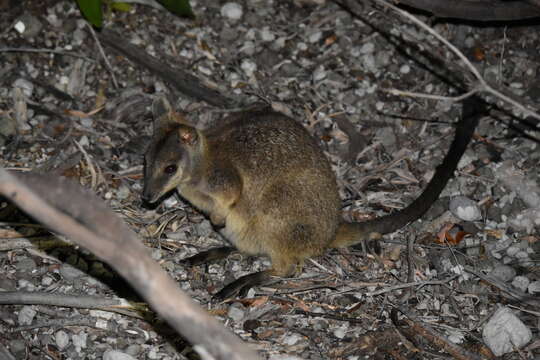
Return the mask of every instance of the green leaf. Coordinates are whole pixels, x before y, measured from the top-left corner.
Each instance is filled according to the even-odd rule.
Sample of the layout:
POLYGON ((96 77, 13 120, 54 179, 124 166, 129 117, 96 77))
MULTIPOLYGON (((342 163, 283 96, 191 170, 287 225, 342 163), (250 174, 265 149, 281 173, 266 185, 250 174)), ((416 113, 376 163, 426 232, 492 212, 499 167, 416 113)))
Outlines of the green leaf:
POLYGON ((103 20, 102 13, 102 0, 77 0, 78 5, 82 14, 90 23, 96 27, 101 28, 103 20))
POLYGON ((195 18, 195 15, 192 10, 188 0, 158 0, 166 9, 179 16, 191 18, 195 18))
POLYGON ((113 2, 111 5, 112 9, 118 11, 124 12, 128 12, 132 9, 132 5, 128 3, 122 2, 113 2))

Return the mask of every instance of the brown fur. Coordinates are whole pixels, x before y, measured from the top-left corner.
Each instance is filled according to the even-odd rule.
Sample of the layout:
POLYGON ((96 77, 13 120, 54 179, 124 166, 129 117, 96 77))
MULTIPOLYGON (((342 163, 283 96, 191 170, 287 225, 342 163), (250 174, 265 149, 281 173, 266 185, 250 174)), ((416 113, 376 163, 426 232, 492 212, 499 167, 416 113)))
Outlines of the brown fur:
MULTIPOLYGON (((173 115, 168 103, 159 105, 154 138, 146 157, 144 198, 152 202, 174 188, 193 205, 207 214, 215 225, 225 226, 222 232, 237 249, 250 255, 268 255, 272 262, 272 275, 287 276, 300 269, 305 259, 322 254, 327 248, 349 246, 381 233, 393 231, 423 214, 438 196, 451 176, 470 138, 472 130, 460 135, 465 139, 452 145, 450 160, 442 164, 449 169, 438 168, 436 176, 442 179, 430 182, 429 194, 416 203, 415 208, 369 222, 349 224, 341 220, 339 196, 335 176, 324 153, 302 125, 283 115, 269 110, 241 113, 225 121, 224 125, 205 131, 197 130, 185 124, 183 120, 173 115), (164 169, 173 163, 179 168, 175 174, 165 174, 164 169)), ((460 126, 462 133, 466 126, 460 126)))

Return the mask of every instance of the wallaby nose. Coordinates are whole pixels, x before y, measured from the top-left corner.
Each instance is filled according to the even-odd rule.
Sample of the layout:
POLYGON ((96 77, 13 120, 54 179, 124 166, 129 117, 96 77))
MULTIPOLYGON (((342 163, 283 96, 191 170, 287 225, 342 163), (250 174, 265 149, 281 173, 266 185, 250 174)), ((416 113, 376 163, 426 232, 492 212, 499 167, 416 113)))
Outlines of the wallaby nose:
POLYGON ((141 195, 141 199, 145 202, 150 203, 154 202, 153 199, 151 192, 146 187, 143 189, 143 193, 141 195))

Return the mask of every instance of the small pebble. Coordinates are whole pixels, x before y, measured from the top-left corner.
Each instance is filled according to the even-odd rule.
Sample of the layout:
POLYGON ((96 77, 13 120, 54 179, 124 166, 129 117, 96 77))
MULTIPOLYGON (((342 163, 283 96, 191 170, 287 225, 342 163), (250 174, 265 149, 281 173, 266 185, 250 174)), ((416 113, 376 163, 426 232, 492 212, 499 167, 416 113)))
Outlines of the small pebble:
POLYGON ((142 350, 140 345, 136 344, 131 344, 133 345, 129 345, 125 350, 126 353, 132 356, 136 357, 140 354, 141 350, 142 350))
MULTIPOLYGON (((363 54, 369 54, 373 53, 375 49, 375 45, 372 43, 365 43, 360 49, 360 53, 363 54)), ((407 66, 406 64, 405 66, 407 66)))
POLYGON ((514 257, 520 250, 520 248, 516 246, 511 246, 506 249, 506 254, 511 257, 514 257))
POLYGON ((536 295, 540 293, 540 281, 533 281, 535 282, 531 282, 528 287, 528 292, 531 294, 536 295))
POLYGON ((34 84, 29 81, 23 78, 17 78, 19 79, 15 80, 12 86, 15 87, 20 88, 25 96, 27 97, 31 97, 33 93, 34 89, 34 84))
POLYGON ((267 42, 273 41, 275 38, 275 37, 274 33, 270 31, 269 26, 268 28, 267 26, 263 28, 260 33, 262 41, 267 42))
POLYGON ((511 281, 516 275, 516 271, 514 268, 507 265, 499 265, 494 268, 489 274, 491 276, 505 282, 511 281))
POLYGON ((87 347, 87 337, 88 337, 87 333, 81 331, 79 334, 74 334, 72 335, 72 339, 73 345, 74 345, 77 352, 78 352, 82 351, 80 350, 87 347))
POLYGON ((464 221, 476 221, 481 219, 481 212, 476 203, 476 202, 464 196, 457 196, 452 198, 449 205, 449 208, 453 215, 464 221))
POLYGON ((30 306, 23 306, 19 312, 18 317, 18 322, 20 326, 28 325, 32 324, 32 322, 37 312, 30 306))
POLYGON ((400 68, 400 73, 405 74, 406 74, 410 73, 411 69, 409 65, 402 65, 400 68))
POLYGON ((322 36, 322 32, 320 31, 316 31, 312 33, 308 36, 308 41, 311 43, 315 43, 319 41, 320 40, 322 36))
POLYGON ((348 329, 348 328, 343 326, 336 329, 335 329, 333 333, 335 337, 339 339, 343 339, 345 336, 348 329))
POLYGON ((228 311, 228 316, 237 322, 241 321, 244 317, 245 313, 245 311, 236 306, 231 306, 228 311))
POLYGON ((44 286, 48 286, 52 284, 54 281, 54 279, 49 276, 44 276, 41 280, 41 284, 44 286))
POLYGON ((321 66, 316 68, 313 74, 313 80, 316 82, 323 80, 326 76, 327 74, 323 66, 321 66))
POLYGON ((526 292, 529 286, 530 282, 530 281, 527 277, 523 276, 516 276, 512 281, 512 286, 522 291, 522 292, 526 292))
POLYGON ((65 332, 62 330, 61 330, 55 333, 55 340, 56 344, 60 350, 63 350, 69 343, 69 335, 65 332))
POLYGON ((128 354, 117 350, 109 350, 105 352, 103 356, 103 360, 136 360, 135 358, 128 354))
POLYGON ((231 2, 224 4, 221 9, 221 15, 226 18, 233 21, 237 21, 238 20, 242 17, 243 13, 243 9, 241 5, 237 3, 231 2))
POLYGON ((168 209, 171 209, 178 206, 179 202, 176 196, 173 195, 168 197, 163 201, 163 205, 168 209))
POLYGON ((246 59, 244 59, 241 64, 241 67, 242 69, 248 77, 251 77, 256 70, 257 70, 257 66, 256 63, 250 60, 246 59))
POLYGON ((293 334, 291 335, 284 338, 286 339, 283 340, 286 345, 291 346, 297 344, 301 339, 302 341, 303 337, 297 334, 293 334))

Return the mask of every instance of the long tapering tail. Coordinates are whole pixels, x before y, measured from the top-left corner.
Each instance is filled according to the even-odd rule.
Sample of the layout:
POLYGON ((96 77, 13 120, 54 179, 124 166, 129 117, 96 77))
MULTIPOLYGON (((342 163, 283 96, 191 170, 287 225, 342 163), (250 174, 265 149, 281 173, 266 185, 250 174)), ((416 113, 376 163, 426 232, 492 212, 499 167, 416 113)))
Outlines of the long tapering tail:
POLYGON ((421 195, 407 207, 392 214, 364 222, 352 223, 344 222, 339 226, 336 237, 330 247, 347 247, 361 242, 376 234, 384 234, 394 232, 407 224, 420 218, 432 205, 436 201, 455 171, 459 162, 469 143, 480 118, 485 114, 486 110, 484 103, 474 96, 463 100, 462 115, 457 125, 453 141, 443 161, 437 168, 433 177, 421 195))

